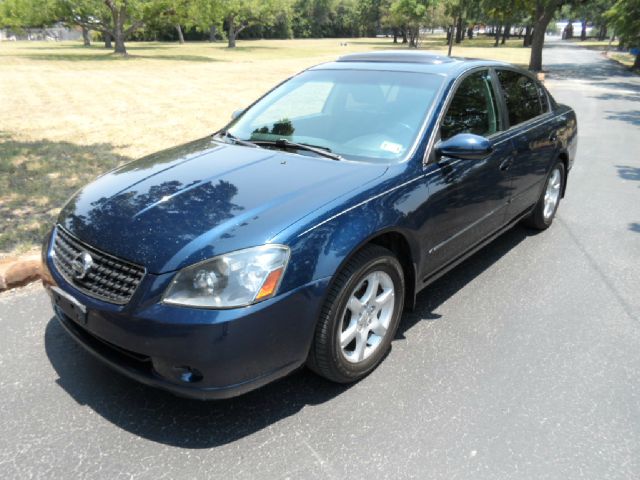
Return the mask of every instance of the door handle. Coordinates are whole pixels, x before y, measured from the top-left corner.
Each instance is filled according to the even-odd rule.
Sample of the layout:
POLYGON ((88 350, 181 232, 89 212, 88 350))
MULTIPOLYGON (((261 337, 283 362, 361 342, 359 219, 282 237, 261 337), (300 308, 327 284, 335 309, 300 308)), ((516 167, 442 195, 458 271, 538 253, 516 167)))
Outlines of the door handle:
POLYGON ((499 168, 502 171, 506 171, 512 166, 513 162, 513 157, 511 156, 509 157, 500 163, 499 168))

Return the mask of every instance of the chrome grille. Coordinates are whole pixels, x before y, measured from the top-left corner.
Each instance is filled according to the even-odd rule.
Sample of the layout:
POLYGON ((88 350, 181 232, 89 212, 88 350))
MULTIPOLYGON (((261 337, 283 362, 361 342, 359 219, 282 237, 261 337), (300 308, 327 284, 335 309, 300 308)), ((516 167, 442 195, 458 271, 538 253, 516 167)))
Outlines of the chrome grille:
POLYGON ((75 287, 89 296, 117 304, 125 304, 130 300, 145 274, 145 268, 110 255, 85 244, 73 236, 61 227, 57 225, 54 241, 52 258, 55 266, 62 276, 75 287), (83 256, 86 252, 90 255, 89 267, 85 269, 82 264, 83 256))

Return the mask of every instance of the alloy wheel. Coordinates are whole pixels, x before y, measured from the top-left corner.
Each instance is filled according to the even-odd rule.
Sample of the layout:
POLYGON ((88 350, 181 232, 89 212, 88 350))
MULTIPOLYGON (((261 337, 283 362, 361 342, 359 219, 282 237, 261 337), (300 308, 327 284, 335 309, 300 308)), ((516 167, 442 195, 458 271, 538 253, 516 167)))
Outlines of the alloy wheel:
POLYGON ((347 361, 353 363, 361 362, 371 356, 381 344, 387 333, 394 314, 395 304, 395 286, 390 276, 383 271, 377 270, 368 274, 355 288, 351 293, 342 317, 342 327, 339 334, 339 343, 342 354, 347 361))

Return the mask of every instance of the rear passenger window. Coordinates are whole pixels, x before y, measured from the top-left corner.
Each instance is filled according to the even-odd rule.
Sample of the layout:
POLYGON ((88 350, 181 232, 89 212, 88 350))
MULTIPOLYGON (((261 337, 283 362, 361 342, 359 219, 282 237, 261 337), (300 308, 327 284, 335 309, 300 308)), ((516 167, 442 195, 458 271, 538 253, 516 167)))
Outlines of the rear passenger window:
POLYGON ((454 95, 441 125, 441 139, 445 140, 459 133, 471 133, 483 136, 491 135, 501 129, 500 120, 491 81, 491 77, 488 71, 482 71, 471 74, 462 81, 454 95))
POLYGON ((517 72, 506 70, 497 70, 497 74, 500 81, 508 112, 510 126, 513 126, 531 119, 543 113, 540 94, 537 86, 534 81, 530 78, 517 72))

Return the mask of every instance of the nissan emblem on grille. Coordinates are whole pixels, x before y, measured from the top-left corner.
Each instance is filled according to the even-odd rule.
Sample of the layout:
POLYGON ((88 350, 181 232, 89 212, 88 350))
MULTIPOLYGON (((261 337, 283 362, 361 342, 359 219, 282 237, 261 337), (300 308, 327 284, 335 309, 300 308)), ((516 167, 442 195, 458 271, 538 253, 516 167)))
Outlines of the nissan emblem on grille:
POLYGON ((93 265, 93 259, 89 253, 85 251, 76 256, 71 265, 74 275, 75 280, 80 280, 84 278, 92 267, 93 265))
POLYGON ((61 226, 57 226, 55 233, 52 257, 56 270, 78 289, 90 296, 116 304, 126 304, 133 295, 145 274, 145 268, 101 251, 90 245, 84 243, 65 230, 61 226))

